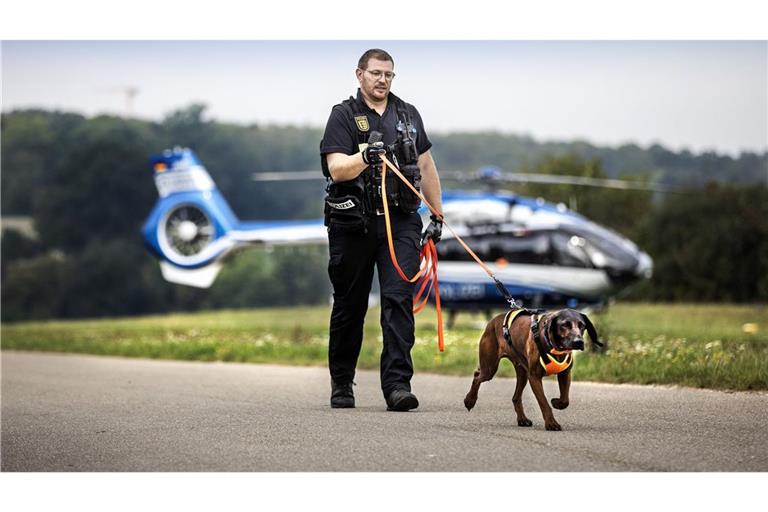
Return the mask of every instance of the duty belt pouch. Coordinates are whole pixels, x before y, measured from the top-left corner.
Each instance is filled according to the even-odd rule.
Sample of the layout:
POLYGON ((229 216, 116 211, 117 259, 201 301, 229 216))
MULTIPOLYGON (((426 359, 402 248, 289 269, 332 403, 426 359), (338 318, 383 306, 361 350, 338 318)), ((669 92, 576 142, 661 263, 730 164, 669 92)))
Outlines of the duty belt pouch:
POLYGON ((329 185, 324 207, 325 225, 331 229, 346 232, 366 231, 367 225, 367 218, 364 204, 362 188, 355 179, 353 183, 333 183, 329 185))
MULTIPOLYGON (((409 189, 404 183, 399 183, 399 196, 398 204, 400 209, 405 213, 413 213, 417 211, 421 204, 420 198, 409 189)), ((416 190, 420 191, 421 176, 418 166, 414 164, 402 166, 401 172, 403 175, 416 190)))
POLYGON ((406 186, 401 183, 401 181, 394 173, 390 172, 386 174, 386 179, 387 199, 390 207, 399 207, 400 203, 400 189, 406 186))

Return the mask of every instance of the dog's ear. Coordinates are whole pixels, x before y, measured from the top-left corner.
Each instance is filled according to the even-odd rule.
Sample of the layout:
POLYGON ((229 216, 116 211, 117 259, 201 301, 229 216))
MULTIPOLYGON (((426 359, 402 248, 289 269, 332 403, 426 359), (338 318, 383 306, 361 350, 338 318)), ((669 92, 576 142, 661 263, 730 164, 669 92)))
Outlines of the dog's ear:
POLYGON ((547 333, 550 340, 555 340, 555 338, 558 334, 557 328, 558 322, 558 316, 559 312, 554 314, 546 316, 546 323, 547 333))
POLYGON ((585 323, 588 334, 589 334, 592 345, 593 351, 596 346, 601 347, 605 346, 599 340, 596 330, 590 319, 585 314, 581 313, 581 317, 585 323))

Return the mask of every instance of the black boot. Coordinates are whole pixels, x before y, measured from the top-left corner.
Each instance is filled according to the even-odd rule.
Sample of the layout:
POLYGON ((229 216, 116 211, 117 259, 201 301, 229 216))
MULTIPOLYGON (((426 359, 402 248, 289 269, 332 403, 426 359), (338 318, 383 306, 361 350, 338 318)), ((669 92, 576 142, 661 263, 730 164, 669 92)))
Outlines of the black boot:
POLYGON ((355 408, 355 403, 354 395, 352 387, 354 382, 350 382, 339 384, 332 380, 332 391, 330 403, 332 408, 355 408))
POLYGON ((389 411, 406 411, 417 408, 419 404, 417 397, 410 392, 403 389, 396 389, 390 393, 386 400, 389 411))

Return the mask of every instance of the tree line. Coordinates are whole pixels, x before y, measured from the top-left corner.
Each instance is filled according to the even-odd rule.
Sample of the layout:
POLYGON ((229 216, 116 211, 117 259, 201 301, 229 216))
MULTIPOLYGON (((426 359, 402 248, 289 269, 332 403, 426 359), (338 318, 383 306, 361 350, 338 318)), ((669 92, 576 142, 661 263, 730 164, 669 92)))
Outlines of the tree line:
MULTIPOLYGON (((154 258, 143 248, 138 229, 157 198, 148 156, 179 144, 195 149, 238 216, 244 219, 308 218, 321 216, 324 183, 320 177, 318 147, 322 132, 318 127, 235 125, 206 119, 204 105, 193 105, 168 114, 160 123, 101 115, 90 119, 73 113, 30 110, 2 114, 2 214, 31 216, 37 237, 4 228, 2 240, 2 320, 7 321, 39 318, 109 316, 210 308, 314 304, 329 300, 326 247, 288 247, 235 253, 211 290, 199 290, 165 283, 154 258), (257 183, 249 179, 252 172, 302 170, 319 169, 317 182, 257 183)), ((709 153, 672 152, 660 146, 601 148, 583 142, 539 144, 531 138, 493 133, 431 134, 438 168, 474 170, 482 165, 495 165, 503 169, 602 177, 625 177, 689 187, 693 194, 659 196, 651 193, 534 185, 523 185, 515 191, 578 207, 578 212, 633 239, 655 259, 655 276, 631 293, 633 299, 701 301, 768 301, 768 196, 766 186, 768 154, 744 153, 737 158, 709 153)))

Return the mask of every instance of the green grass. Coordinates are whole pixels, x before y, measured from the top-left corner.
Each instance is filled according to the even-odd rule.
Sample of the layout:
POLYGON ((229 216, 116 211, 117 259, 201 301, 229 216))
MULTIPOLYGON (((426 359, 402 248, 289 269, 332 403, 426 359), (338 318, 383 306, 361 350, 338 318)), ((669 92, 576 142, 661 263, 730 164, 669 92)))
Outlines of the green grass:
MULTIPOLYGON (((675 384, 697 387, 742 390, 768 390, 768 310, 765 306, 620 304, 592 317, 602 337, 608 341, 608 350, 604 354, 578 353, 574 374, 576 380, 654 384, 675 384), (753 335, 742 331, 744 323, 757 323, 759 331, 753 335)), ((133 357, 212 361, 231 361, 324 366, 327 362, 328 307, 297 308, 226 311, 83 321, 58 321, 3 324, 2 349, 72 352, 133 357)), ((437 352, 434 310, 426 310, 417 316, 416 344, 413 354, 416 371, 470 376, 477 365, 477 343, 485 323, 484 317, 461 314, 454 329, 446 330, 446 352, 437 352)), ((367 316, 364 343, 359 362, 359 368, 378 369, 382 335, 378 323, 379 309, 372 309, 367 316)), ((498 373, 502 376, 514 376, 512 365, 504 361, 498 373)))

